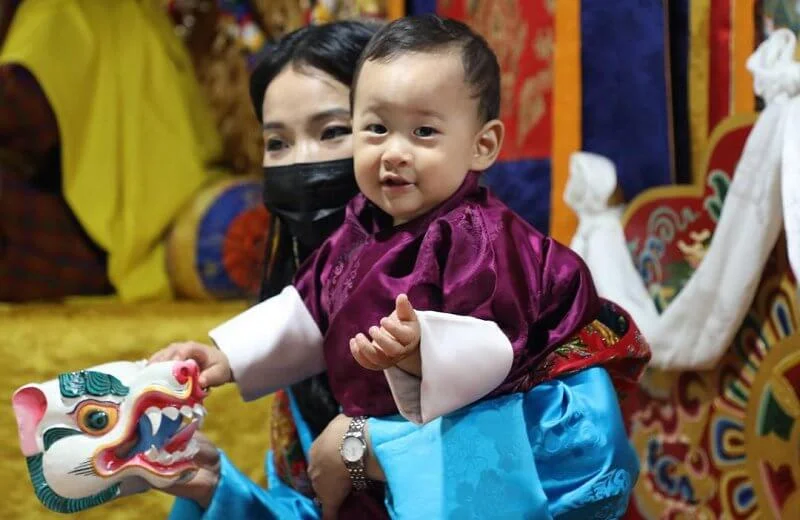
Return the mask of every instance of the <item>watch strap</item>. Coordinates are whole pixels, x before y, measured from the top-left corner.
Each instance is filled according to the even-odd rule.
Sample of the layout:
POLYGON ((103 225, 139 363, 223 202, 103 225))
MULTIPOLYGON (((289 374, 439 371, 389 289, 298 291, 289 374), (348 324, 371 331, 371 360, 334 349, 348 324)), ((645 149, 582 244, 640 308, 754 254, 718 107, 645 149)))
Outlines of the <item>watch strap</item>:
POLYGON ((344 458, 344 462, 350 476, 354 491, 365 491, 368 487, 368 480, 366 476, 366 466, 365 461, 367 450, 366 440, 364 436, 364 431, 368 417, 359 416, 351 419, 348 429, 343 438, 343 440, 349 437, 357 437, 364 445, 365 449, 361 458, 356 461, 348 461, 344 458))

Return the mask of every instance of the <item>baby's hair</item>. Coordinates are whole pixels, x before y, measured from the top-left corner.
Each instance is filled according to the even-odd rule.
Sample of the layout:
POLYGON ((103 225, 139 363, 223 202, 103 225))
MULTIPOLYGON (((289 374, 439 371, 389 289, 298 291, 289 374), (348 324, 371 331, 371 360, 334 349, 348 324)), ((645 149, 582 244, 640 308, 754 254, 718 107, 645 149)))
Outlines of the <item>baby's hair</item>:
POLYGON ((498 118, 500 109, 500 69, 496 56, 484 38, 465 24, 455 20, 441 18, 435 15, 419 15, 401 18, 381 27, 370 40, 360 57, 355 73, 351 93, 351 105, 355 96, 359 73, 364 63, 368 61, 388 62, 400 56, 413 53, 424 53, 460 51, 465 81, 470 87, 475 98, 479 99, 478 112, 482 123, 498 118))

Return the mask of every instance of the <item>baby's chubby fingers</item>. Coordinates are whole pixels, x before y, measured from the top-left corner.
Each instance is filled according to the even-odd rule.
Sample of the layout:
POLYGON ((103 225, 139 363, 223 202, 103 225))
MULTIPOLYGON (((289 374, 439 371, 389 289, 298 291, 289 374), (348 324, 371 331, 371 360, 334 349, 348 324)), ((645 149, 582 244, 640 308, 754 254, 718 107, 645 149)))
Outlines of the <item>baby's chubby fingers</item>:
POLYGON ((374 326, 369 329, 370 336, 372 337, 373 343, 377 345, 387 357, 390 363, 394 364, 404 356, 406 352, 406 347, 394 338, 393 335, 383 328, 374 326))
POLYGON ((381 370, 393 364, 379 348, 374 344, 363 334, 359 333, 355 338, 351 339, 350 344, 351 352, 358 363, 369 370, 381 370))
POLYGON ((380 324, 382 328, 402 345, 408 345, 416 343, 419 339, 414 327, 407 322, 400 321, 395 315, 381 319, 380 324))
POLYGON ((147 362, 150 363, 179 360, 196 359, 202 356, 208 347, 200 343, 191 342, 181 342, 173 343, 153 354, 147 362))

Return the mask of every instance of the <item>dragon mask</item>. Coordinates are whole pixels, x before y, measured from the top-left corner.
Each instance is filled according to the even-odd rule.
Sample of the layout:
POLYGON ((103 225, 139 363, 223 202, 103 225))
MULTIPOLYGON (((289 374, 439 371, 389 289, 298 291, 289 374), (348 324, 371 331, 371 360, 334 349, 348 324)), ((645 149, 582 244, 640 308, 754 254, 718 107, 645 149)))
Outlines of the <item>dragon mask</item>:
POLYGON ((20 442, 37 498, 48 508, 56 512, 71 513, 99 505, 113 499, 147 490, 152 487, 163 488, 190 478, 197 469, 192 459, 198 450, 192 435, 202 425, 206 412, 202 405, 206 393, 198 385, 198 367, 194 361, 173 361, 149 364, 142 362, 115 362, 80 371, 64 373, 45 383, 24 385, 13 394, 12 402, 18 426, 20 442))

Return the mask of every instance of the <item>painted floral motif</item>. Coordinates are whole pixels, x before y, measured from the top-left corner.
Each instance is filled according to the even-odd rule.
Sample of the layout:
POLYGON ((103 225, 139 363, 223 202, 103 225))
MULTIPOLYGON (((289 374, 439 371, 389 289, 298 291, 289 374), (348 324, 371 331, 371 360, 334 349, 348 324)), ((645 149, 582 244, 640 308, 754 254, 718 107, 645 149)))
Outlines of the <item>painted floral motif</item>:
POLYGON ((263 269, 266 235, 266 230, 269 229, 270 216, 263 205, 258 204, 239 214, 231 223, 224 239, 222 261, 224 268, 235 285, 243 290, 244 294, 256 294, 260 286, 263 269))
POLYGON ((307 496, 313 497, 313 490, 307 472, 307 464, 290 409, 288 396, 285 391, 279 391, 274 396, 272 412, 270 416, 271 424, 271 446, 276 474, 284 483, 307 496))
MULTIPOLYGON (((702 372, 663 372, 648 369, 639 388, 623 403, 623 415, 628 422, 630 436, 642 462, 642 469, 626 519, 717 519, 795 518, 800 510, 800 338, 797 334, 797 284, 788 266, 783 239, 772 252, 760 281, 757 294, 731 347, 715 369, 702 372)), ((664 309, 679 292, 701 261, 715 230, 735 165, 751 128, 750 124, 734 123, 710 152, 707 176, 703 191, 691 196, 681 187, 661 197, 652 194, 642 203, 633 202, 625 231, 640 271, 659 308, 664 309), (654 215, 693 215, 693 219, 669 219, 669 224, 653 227, 654 215)))

